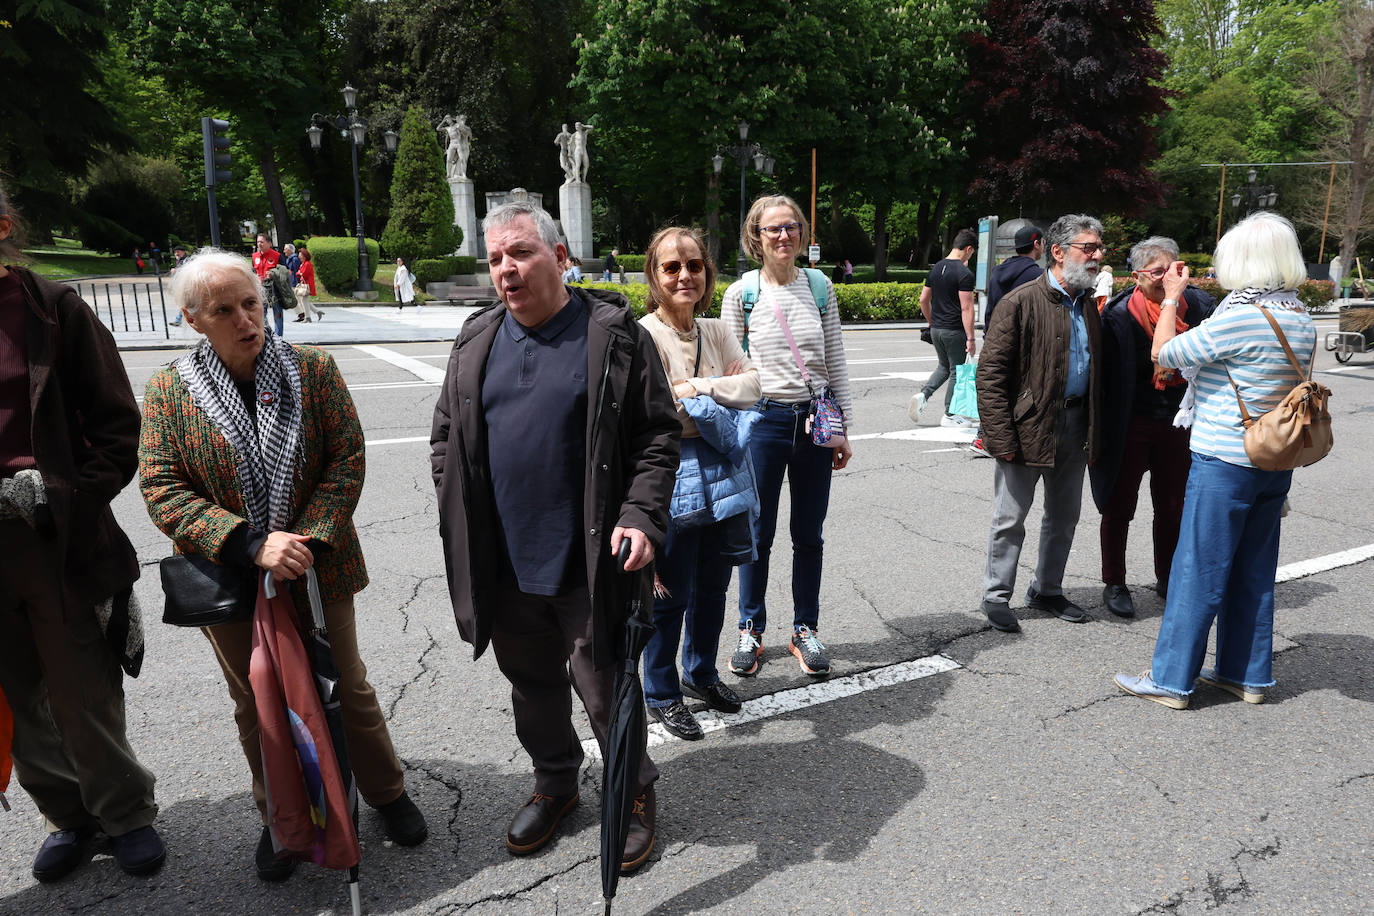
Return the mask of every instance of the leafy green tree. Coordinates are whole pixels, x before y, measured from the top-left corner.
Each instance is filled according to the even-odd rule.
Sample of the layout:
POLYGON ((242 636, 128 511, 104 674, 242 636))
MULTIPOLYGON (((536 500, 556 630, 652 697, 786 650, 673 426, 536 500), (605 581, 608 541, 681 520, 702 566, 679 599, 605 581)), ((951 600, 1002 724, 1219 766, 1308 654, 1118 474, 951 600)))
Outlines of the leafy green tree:
POLYGON ((410 261, 452 254, 460 243, 454 225, 454 207, 446 179, 443 155, 439 148, 436 133, 420 108, 412 108, 406 114, 402 127, 391 188, 390 218, 381 237, 382 244, 391 256, 401 256, 410 261))
POLYGON ((110 4, 107 0, 30 0, 6 5, 8 12, 0 12, 0 68, 5 75, 0 97, 0 169, 17 209, 26 217, 34 243, 50 240, 53 227, 77 223, 81 214, 69 198, 67 180, 83 178, 89 166, 111 153, 129 149, 133 141, 117 117, 97 96, 102 79, 96 61, 107 45, 110 4))

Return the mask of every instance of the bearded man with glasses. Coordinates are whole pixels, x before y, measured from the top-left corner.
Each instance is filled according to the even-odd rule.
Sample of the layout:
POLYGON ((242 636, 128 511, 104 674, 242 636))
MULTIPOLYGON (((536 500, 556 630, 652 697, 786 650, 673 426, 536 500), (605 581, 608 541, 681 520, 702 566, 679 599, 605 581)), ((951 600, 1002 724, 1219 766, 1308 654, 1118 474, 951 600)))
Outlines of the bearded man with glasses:
POLYGON ((1076 214, 1058 218, 1045 236, 1053 262, 1048 272, 1008 293, 999 304, 985 333, 977 383, 984 448, 998 459, 994 473, 994 503, 981 609, 995 628, 1009 632, 1019 631, 1019 622, 1009 607, 1025 532, 1024 524, 1039 482, 1044 481, 1044 509, 1036 573, 1027 594, 1027 605, 1069 622, 1086 622, 1087 614, 1063 594, 1062 581, 1079 516, 1085 468, 1097 457, 1101 419, 1100 323, 1092 291, 1104 251, 1101 222, 1091 216, 1076 214))
POLYGON ((1136 244, 1129 255, 1135 284, 1110 299, 1102 313, 1103 377, 1102 453, 1089 470, 1093 498, 1102 515, 1100 530, 1104 606, 1117 616, 1132 617, 1136 608, 1126 581, 1125 557, 1129 525, 1133 518, 1144 473, 1149 471, 1153 514, 1153 546, 1156 592, 1165 598, 1182 518, 1185 488, 1191 464, 1190 430, 1173 425, 1187 387, 1180 371, 1160 367, 1150 356, 1156 326, 1164 303, 1177 304, 1175 331, 1180 334, 1202 323, 1215 309, 1215 298, 1186 281, 1175 240, 1154 236, 1136 244))

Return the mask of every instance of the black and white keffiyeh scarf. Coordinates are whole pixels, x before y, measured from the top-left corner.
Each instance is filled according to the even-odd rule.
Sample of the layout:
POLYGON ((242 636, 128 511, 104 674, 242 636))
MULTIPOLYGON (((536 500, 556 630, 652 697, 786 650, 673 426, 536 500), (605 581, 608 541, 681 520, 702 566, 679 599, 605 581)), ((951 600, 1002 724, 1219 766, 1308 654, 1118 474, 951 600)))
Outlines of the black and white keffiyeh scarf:
POLYGON ((197 347, 175 364, 195 403, 223 433, 235 451, 248 521, 255 527, 269 532, 288 529, 296 472, 302 458, 301 432, 302 418, 300 366, 297 351, 267 328, 263 346, 254 367, 255 415, 250 415, 230 374, 208 341, 202 339, 197 347))
MULTIPOLYGON (((1214 319, 1239 306, 1261 304, 1267 307, 1284 309, 1305 314, 1306 309, 1295 290, 1276 287, 1269 288, 1247 287, 1228 294, 1202 324, 1214 319)), ((1195 417, 1195 402, 1196 382, 1201 366, 1192 366, 1181 369, 1180 373, 1187 382, 1187 388, 1173 423, 1176 428, 1191 428, 1195 417)))

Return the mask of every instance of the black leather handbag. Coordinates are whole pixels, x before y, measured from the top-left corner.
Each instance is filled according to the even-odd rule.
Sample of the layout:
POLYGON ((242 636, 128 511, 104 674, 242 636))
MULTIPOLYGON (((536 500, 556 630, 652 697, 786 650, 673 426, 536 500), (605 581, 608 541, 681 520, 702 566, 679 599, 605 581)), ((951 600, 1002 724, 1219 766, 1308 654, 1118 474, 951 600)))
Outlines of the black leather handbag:
POLYGON ((252 620, 256 600, 256 567, 231 566, 218 564, 198 554, 185 554, 165 558, 159 562, 161 580, 165 598, 163 622, 174 626, 200 627, 252 620))

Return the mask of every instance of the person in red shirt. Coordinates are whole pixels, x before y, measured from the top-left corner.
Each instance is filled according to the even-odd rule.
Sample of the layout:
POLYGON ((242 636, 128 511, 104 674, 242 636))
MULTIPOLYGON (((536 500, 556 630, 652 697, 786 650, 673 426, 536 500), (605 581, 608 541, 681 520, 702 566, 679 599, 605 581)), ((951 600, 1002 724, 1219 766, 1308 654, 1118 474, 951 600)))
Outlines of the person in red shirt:
POLYGON ((309 316, 313 311, 316 322, 324 317, 323 311, 313 304, 312 300, 317 294, 314 268, 312 258, 308 249, 301 247, 297 253, 301 259, 301 265, 298 272, 299 278, 299 283, 295 289, 297 301, 296 311, 297 315, 296 322, 309 321, 309 316))
POLYGON ((259 279, 266 279, 268 273, 280 260, 280 254, 271 247, 271 243, 265 234, 257 235, 256 246, 252 260, 253 268, 259 279))

